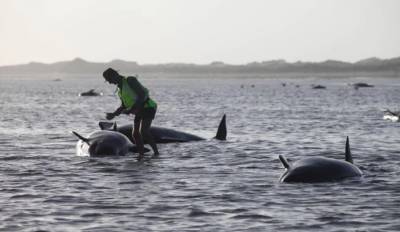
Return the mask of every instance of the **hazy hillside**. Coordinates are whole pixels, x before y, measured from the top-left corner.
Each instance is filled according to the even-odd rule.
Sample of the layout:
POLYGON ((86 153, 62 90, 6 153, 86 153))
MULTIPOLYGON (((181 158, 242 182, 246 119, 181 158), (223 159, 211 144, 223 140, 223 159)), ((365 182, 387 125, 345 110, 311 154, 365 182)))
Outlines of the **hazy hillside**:
POLYGON ((89 62, 79 58, 69 61, 65 61, 48 64, 33 62, 26 64, 7 66, 0 67, 0 75, 15 74, 40 74, 53 73, 82 74, 95 74, 100 73, 109 67, 119 70, 125 73, 144 73, 148 72, 167 73, 228 73, 273 74, 280 74, 301 73, 309 75, 331 74, 332 75, 370 75, 391 76, 400 76, 400 57, 389 59, 370 58, 351 63, 333 60, 329 60, 322 62, 301 62, 289 63, 284 60, 274 60, 270 61, 254 62, 243 65, 229 65, 219 61, 213 62, 207 65, 201 65, 181 63, 174 63, 147 65, 141 65, 135 62, 116 60, 106 63, 101 63, 89 62))

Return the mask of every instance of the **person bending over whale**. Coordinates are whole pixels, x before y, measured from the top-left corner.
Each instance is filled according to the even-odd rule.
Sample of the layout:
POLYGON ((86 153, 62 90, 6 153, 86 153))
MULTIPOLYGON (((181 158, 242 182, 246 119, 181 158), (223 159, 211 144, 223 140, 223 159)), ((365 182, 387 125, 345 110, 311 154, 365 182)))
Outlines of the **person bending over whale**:
POLYGON ((132 134, 139 153, 138 160, 140 161, 144 156, 144 151, 143 138, 147 141, 153 150, 154 156, 158 156, 159 154, 157 146, 150 132, 150 127, 156 113, 157 107, 156 102, 149 97, 149 91, 138 81, 136 77, 132 76, 125 77, 120 75, 118 72, 111 68, 109 68, 103 72, 103 76, 108 83, 117 85, 118 91, 118 95, 121 101, 121 105, 112 113, 106 113, 106 119, 111 120, 122 113, 135 114, 134 123, 134 129, 132 134))

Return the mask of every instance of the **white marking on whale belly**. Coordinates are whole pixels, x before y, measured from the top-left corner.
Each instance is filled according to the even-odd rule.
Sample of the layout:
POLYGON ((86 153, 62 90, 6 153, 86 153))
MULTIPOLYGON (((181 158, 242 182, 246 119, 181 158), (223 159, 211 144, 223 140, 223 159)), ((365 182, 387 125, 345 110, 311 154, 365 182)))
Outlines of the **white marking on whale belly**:
POLYGON ((89 152, 88 151, 88 145, 84 142, 81 140, 79 140, 76 145, 76 152, 77 156, 90 156, 89 152))

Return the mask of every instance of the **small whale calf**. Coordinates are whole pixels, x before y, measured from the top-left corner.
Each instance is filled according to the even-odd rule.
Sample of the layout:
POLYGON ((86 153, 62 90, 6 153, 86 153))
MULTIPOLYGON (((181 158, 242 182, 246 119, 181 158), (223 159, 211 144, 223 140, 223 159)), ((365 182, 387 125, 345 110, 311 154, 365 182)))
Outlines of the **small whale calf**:
POLYGON ((280 155, 279 158, 283 165, 286 169, 285 173, 280 177, 280 182, 303 182, 307 183, 320 182, 326 182, 339 180, 352 177, 358 177, 362 176, 362 172, 359 168, 354 165, 350 150, 349 141, 348 136, 346 142, 345 157, 345 161, 322 157, 315 157, 302 159, 292 164, 287 161, 284 156, 280 155))
MULTIPOLYGON (((166 143, 187 142, 205 140, 204 138, 191 134, 176 130, 162 127, 153 127, 153 125, 150 129, 150 133, 152 134, 153 138, 156 143, 166 143)), ((134 143, 132 136, 133 125, 131 124, 121 126, 117 126, 115 123, 107 122, 99 122, 99 127, 103 130, 110 130, 117 131, 125 135, 134 143)), ((221 120, 215 137, 214 138, 218 140, 226 140, 227 135, 226 120, 226 115, 223 115, 221 120)), ((143 141, 146 143, 148 141, 143 141)))
MULTIPOLYGON (((76 147, 77 155, 80 156, 91 156, 95 157, 116 156, 122 156, 127 154, 131 152, 137 152, 136 146, 124 135, 118 132, 110 131, 96 131, 92 133, 86 138, 74 131, 72 133, 80 139, 77 143, 76 147)), ((147 148, 146 151, 150 151, 147 148)))

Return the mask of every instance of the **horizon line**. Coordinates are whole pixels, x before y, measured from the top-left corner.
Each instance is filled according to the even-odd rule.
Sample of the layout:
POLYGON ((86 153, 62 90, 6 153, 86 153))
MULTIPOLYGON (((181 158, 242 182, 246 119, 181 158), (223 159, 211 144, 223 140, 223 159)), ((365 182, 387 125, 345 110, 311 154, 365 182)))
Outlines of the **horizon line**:
POLYGON ((253 63, 259 63, 275 61, 283 61, 290 64, 301 62, 302 63, 320 63, 330 61, 335 61, 347 63, 354 64, 361 61, 370 59, 387 60, 393 59, 400 58, 400 55, 395 57, 387 58, 383 58, 376 56, 372 56, 368 57, 352 62, 353 61, 348 61, 336 59, 327 59, 316 61, 311 61, 297 60, 293 62, 288 61, 283 58, 272 59, 268 60, 254 61, 249 61, 251 62, 237 64, 227 63, 221 60, 214 60, 207 63, 182 62, 171 62, 149 63, 140 63, 137 61, 126 60, 118 58, 113 59, 108 61, 91 61, 80 57, 76 57, 72 59, 66 60, 62 60, 49 62, 31 61, 25 63, 5 64, 4 65, 0 64, 0 67, 27 65, 34 63, 49 65, 61 62, 69 62, 79 60, 90 63, 103 63, 105 64, 117 61, 129 62, 134 63, 141 66, 148 65, 156 65, 177 64, 200 65, 211 65, 215 63, 219 63, 225 65, 230 65, 234 66, 247 65, 253 63))

